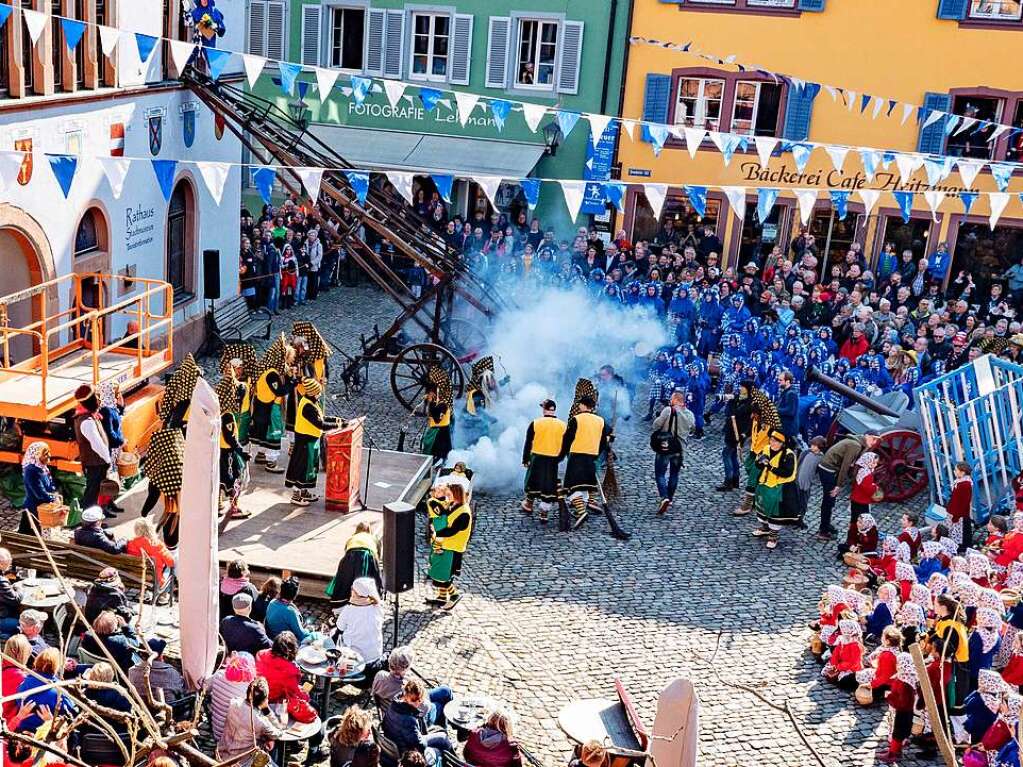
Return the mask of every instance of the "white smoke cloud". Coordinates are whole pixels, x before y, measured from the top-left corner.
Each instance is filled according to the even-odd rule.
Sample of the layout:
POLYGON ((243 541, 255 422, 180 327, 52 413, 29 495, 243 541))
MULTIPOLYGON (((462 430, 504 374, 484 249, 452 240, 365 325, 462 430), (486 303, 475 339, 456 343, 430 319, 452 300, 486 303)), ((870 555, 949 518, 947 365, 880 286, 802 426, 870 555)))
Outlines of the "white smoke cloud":
MULTIPOLYGON (((580 286, 568 291, 551 287, 522 297, 523 307, 502 313, 490 330, 485 352, 495 357, 497 378, 510 377, 510 383, 503 387, 488 413, 493 419, 488 436, 467 447, 460 427, 465 421, 464 404, 456 408, 454 443, 458 448, 449 455, 448 464, 463 461, 476 472, 474 487, 487 492, 519 492, 523 484, 522 449, 528 423, 540 415, 539 402, 550 396, 558 402, 558 416, 567 419, 577 378, 594 376, 602 365, 612 365, 628 384, 638 383, 647 373, 646 355, 668 342, 663 324, 649 313, 634 307, 620 307, 604 300, 596 300, 580 286)), ((629 403, 619 403, 618 415, 629 413, 629 403)))

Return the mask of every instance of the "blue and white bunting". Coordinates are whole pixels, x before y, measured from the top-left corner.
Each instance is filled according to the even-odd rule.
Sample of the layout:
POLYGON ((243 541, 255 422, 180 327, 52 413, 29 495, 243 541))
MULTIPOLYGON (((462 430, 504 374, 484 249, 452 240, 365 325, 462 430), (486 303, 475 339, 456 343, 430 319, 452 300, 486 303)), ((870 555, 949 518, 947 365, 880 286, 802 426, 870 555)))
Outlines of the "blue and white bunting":
POLYGON ((438 192, 443 200, 447 203, 451 204, 451 195, 454 179, 453 175, 447 174, 431 174, 431 177, 435 184, 438 192))
POLYGON ((503 131, 506 120, 511 111, 512 106, 511 102, 503 99, 492 99, 489 104, 492 116, 499 131, 503 131))
POLYGON ((695 159, 698 152, 707 133, 706 129, 702 127, 685 127, 683 130, 688 151, 692 159, 695 159))
POLYGON ((959 193, 959 198, 963 205, 965 214, 969 215, 973 205, 979 195, 979 192, 965 190, 960 192, 959 193))
POLYGON ((74 51, 81 40, 84 34, 86 27, 85 22, 67 18, 61 18, 60 22, 62 29, 64 40, 67 47, 70 51, 74 51))
POLYGON ((778 139, 771 137, 758 136, 754 138, 754 142, 761 166, 765 168, 769 165, 770 159, 778 143, 778 139))
POLYGON ((808 225, 811 215, 816 203, 817 197, 817 191, 814 189, 796 189, 795 192, 800 213, 801 222, 803 226, 808 225))
POLYGON ((365 204, 368 195, 370 178, 369 173, 364 171, 345 170, 345 175, 360 204, 365 204))
POLYGON ((437 89, 432 88, 422 87, 419 93, 420 99, 427 112, 432 111, 443 96, 443 92, 437 89))
POLYGON ((266 64, 266 58, 250 54, 241 54, 244 69, 249 87, 254 88, 266 64))
POLYGON ((664 146, 667 139, 670 134, 668 127, 665 125, 655 123, 648 126, 648 133, 650 138, 651 146, 655 155, 659 155, 664 146))
POLYGON ((316 201, 319 197, 324 169, 316 167, 296 167, 294 170, 307 194, 310 200, 316 201))
POLYGON ((283 93, 289 96, 294 96, 295 90, 295 84, 298 76, 303 69, 302 65, 288 62, 280 61, 278 65, 280 73, 281 87, 283 93))
POLYGON ((134 36, 140 61, 143 63, 147 62, 160 39, 159 37, 148 35, 142 33, 136 32, 134 36))
POLYGON ((660 220, 660 216, 667 193, 667 184, 648 183, 642 185, 645 197, 653 212, 654 220, 660 220))
POLYGON ((595 149, 607 129, 608 125, 612 122, 613 118, 607 115, 588 113, 586 116, 590 126, 590 137, 591 143, 595 149))
POLYGON ((733 214, 740 220, 744 220, 746 204, 746 187, 724 186, 722 190, 728 200, 733 214))
POLYGON ((541 182, 538 178, 525 178, 518 181, 522 190, 530 211, 534 210, 538 204, 541 182))
POLYGON ((488 176, 474 176, 473 181, 478 185, 492 205, 496 207, 496 196, 500 186, 504 178, 497 176, 488 176))
POLYGON ((47 157, 54 176, 58 183, 63 193, 64 198, 67 199, 76 173, 78 161, 75 156, 67 155, 48 155, 47 157))
POLYGON ((615 182, 606 182, 602 185, 604 195, 606 201, 614 205, 617 210, 621 211, 623 208, 626 189, 626 184, 615 182))
MULTIPOLYGON (((340 74, 339 70, 317 67, 314 71, 319 97, 321 104, 327 101, 331 97, 340 74)), ((353 94, 355 89, 353 86, 353 94)))
POLYGON ((829 192, 832 204, 839 220, 844 220, 848 212, 848 201, 851 194, 849 191, 841 190, 831 190, 829 192))
MULTIPOLYGON (((373 82, 371 78, 352 75, 350 79, 352 90, 352 97, 355 102, 360 105, 364 102, 371 89, 373 82)), ((424 98, 424 105, 427 103, 424 98)), ((427 107, 428 110, 433 107, 427 107)))
POLYGON ((900 153, 896 153, 894 159, 900 175, 900 179, 903 184, 908 183, 917 169, 922 166, 923 161, 919 156, 900 153))
POLYGON ((929 186, 935 186, 946 178, 951 173, 953 162, 953 158, 946 157, 939 161, 930 157, 925 157, 923 160, 923 165, 927 175, 929 186))
POLYGON ((208 62, 209 67, 210 77, 215 80, 219 79, 229 63, 233 55, 230 51, 209 47, 203 49, 208 62))
POLYGON ((862 189, 857 191, 857 193, 864 205, 864 215, 869 216, 879 199, 881 193, 879 190, 869 189, 862 189))
POLYGON ((780 190, 776 188, 760 188, 758 191, 757 214, 758 220, 762 222, 766 221, 777 200, 780 190))
POLYGON ((177 165, 177 160, 152 159, 151 162, 152 167, 165 201, 168 203, 173 192, 174 178, 177 165))
POLYGON ((123 157, 115 157, 99 156, 95 158, 101 167, 110 187, 112 195, 114 199, 120 199, 122 193, 125 180, 131 164, 131 160, 123 157))
POLYGON ((555 116, 562 134, 564 138, 567 138, 578 121, 580 117, 580 113, 567 110, 556 110, 555 116))
POLYGON ((574 224, 579 213, 581 206, 586 186, 588 182, 584 181, 565 181, 563 180, 558 182, 562 190, 564 199, 570 215, 570 222, 574 224))
POLYGON ((830 146, 825 147, 825 148, 835 170, 840 173, 843 171, 844 163, 849 151, 849 147, 830 146))
POLYGON ((946 191, 929 190, 922 193, 924 197, 932 216, 932 221, 936 222, 938 219, 938 210, 947 195, 946 191))
POLYGON ((277 172, 275 167, 263 166, 255 169, 252 174, 252 180, 264 202, 268 205, 271 201, 271 196, 274 183, 276 179, 277 172))
POLYGON ((413 195, 412 191, 414 174, 409 172, 404 172, 388 171, 387 174, 388 179, 398 193, 411 205, 413 204, 413 195))
POLYGON ((876 172, 882 156, 877 150, 869 149, 860 149, 859 151, 865 174, 868 182, 872 181, 876 172))
POLYGON ((530 131, 535 133, 542 119, 547 113, 547 107, 541 105, 523 102, 522 107, 524 120, 530 131))
POLYGON ((464 127, 480 99, 476 94, 458 91, 454 93, 459 123, 464 127))
POLYGON ((907 223, 910 221, 913 207, 913 202, 915 195, 913 192, 905 191, 896 191, 892 193, 898 205, 904 222, 907 223))
POLYGON ((688 197, 690 204, 701 220, 704 216, 706 211, 707 197, 707 187, 703 186, 689 185, 685 185, 684 189, 688 197))
POLYGON ((44 13, 26 8, 21 8, 21 14, 33 45, 37 45, 46 26, 49 17, 44 13))
POLYGON ((219 162, 197 162, 196 164, 202 178, 207 188, 216 205, 219 207, 222 200, 227 178, 229 174, 231 166, 229 163, 219 162))
POLYGON ((12 6, 3 3, 0 7, 0 30, 4 26, 11 14, 13 9, 12 6))
POLYGON ((794 143, 791 148, 794 162, 799 173, 802 173, 805 169, 812 152, 812 147, 803 143, 794 143))
POLYGON ((990 202, 990 210, 989 221, 990 229, 994 230, 996 224, 1009 201, 1010 195, 1007 193, 999 192, 989 194, 990 202))
POLYGON ((171 62, 179 77, 183 73, 196 49, 196 44, 190 41, 174 40, 169 40, 169 49, 171 62))
POLYGON ((995 163, 991 163, 989 167, 992 177, 999 192, 1006 192, 1013 171, 1013 166, 1007 164, 995 163))

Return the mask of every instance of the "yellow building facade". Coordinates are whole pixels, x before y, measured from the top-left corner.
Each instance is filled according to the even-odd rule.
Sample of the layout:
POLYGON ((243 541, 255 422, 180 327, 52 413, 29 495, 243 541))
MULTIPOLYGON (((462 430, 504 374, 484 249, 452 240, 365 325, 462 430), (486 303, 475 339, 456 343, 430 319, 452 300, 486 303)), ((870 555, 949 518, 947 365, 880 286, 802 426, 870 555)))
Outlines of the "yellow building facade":
MULTIPOLYGON (((984 121, 1023 128, 1023 70, 1016 66, 1023 46, 1023 4, 1018 0, 743 0, 635 0, 631 29, 633 37, 692 44, 691 49, 810 82, 840 87, 845 91, 812 91, 753 68, 717 64, 695 55, 643 44, 629 46, 622 117, 663 122, 678 129, 698 127, 750 137, 748 150, 737 150, 728 165, 708 136, 694 158, 680 138, 670 137, 658 157, 638 129, 632 142, 623 136, 617 153, 624 183, 668 183, 669 195, 657 220, 639 187, 631 186, 619 222, 633 241, 656 242, 669 218, 677 228, 712 226, 723 245, 723 263, 734 266, 770 252, 776 244, 785 250, 801 226, 795 188, 816 188, 819 196, 808 226, 831 264, 843 257, 851 242, 860 242, 872 267, 887 243, 924 257, 945 241, 953 253, 951 275, 964 268, 984 279, 996 275, 1023 256, 1023 173, 1023 133, 1003 129, 994 141, 988 141, 995 128, 974 129, 984 121), (1007 190, 1012 196, 993 232, 989 226, 989 199, 981 193, 968 216, 957 194, 965 185, 957 168, 934 188, 950 192, 933 218, 922 193, 931 189, 923 167, 905 185, 894 162, 881 166, 869 182, 858 151, 850 151, 840 172, 824 149, 814 149, 801 176, 791 152, 776 152, 764 168, 754 147, 755 136, 903 152, 920 152, 1017 164, 1007 190), (906 114, 902 102, 973 118, 967 130, 946 132, 944 119, 925 127, 916 110, 906 114), (741 221, 732 211, 719 186, 747 187, 746 213, 741 221), (780 188, 777 204, 763 222, 756 217, 757 188, 780 188), (830 188, 853 190, 846 219, 838 220, 828 196, 830 188), (709 186, 706 213, 698 219, 683 185, 709 186), (911 220, 905 223, 891 191, 915 191, 911 220), (867 216, 855 190, 882 189, 878 203, 867 216), (863 94, 886 99, 875 119, 873 100, 861 111, 863 94)), ((987 164, 969 188, 981 192, 998 191, 987 164)))

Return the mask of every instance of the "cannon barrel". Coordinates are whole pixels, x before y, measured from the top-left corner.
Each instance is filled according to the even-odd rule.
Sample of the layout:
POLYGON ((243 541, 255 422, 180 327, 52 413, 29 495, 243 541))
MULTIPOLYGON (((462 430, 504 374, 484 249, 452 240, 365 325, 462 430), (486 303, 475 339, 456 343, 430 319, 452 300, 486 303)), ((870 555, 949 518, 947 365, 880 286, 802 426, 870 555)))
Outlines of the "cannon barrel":
POLYGON ((842 395, 877 414, 898 419, 902 416, 893 410, 876 402, 867 396, 824 374, 814 368, 810 368, 807 373, 807 379, 812 382, 818 382, 830 390, 842 395))

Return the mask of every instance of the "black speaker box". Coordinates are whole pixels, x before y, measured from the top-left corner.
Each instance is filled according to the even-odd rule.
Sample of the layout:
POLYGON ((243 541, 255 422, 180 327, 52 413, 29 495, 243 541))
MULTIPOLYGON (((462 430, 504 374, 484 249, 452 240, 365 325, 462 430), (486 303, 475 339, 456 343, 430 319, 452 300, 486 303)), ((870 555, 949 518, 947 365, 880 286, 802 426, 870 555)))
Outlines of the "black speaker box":
POLYGON ((216 300, 220 298, 220 250, 207 249, 203 251, 203 298, 206 300, 216 300))
POLYGON ((383 507, 383 580, 385 591, 396 594, 413 589, 415 574, 415 508, 404 502, 394 502, 383 507))

